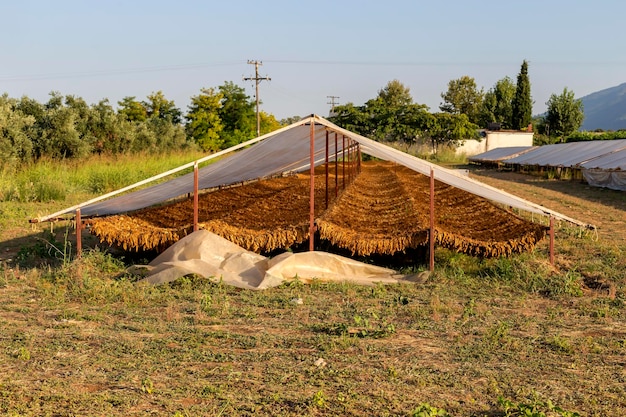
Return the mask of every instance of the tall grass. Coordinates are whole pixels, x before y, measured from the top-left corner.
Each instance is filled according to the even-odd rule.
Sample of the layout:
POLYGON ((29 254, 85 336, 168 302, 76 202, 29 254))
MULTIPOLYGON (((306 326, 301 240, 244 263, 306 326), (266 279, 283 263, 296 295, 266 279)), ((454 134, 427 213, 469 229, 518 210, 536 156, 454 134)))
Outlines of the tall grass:
POLYGON ((32 164, 27 164, 12 166, 3 166, 0 170, 0 201, 6 202, 11 201, 24 203, 36 202, 64 201, 70 196, 106 193, 123 187, 192 161, 203 156, 200 152, 194 151, 180 152, 156 155, 152 154, 119 155, 115 156, 94 156, 81 160, 69 160, 57 161, 44 159, 32 164))
POLYGON ((409 143, 397 141, 395 142, 386 142, 383 144, 402 151, 408 154, 422 159, 439 163, 445 165, 463 165, 468 163, 467 155, 463 153, 457 153, 456 148, 449 146, 440 146, 435 154, 430 144, 426 143, 409 143))

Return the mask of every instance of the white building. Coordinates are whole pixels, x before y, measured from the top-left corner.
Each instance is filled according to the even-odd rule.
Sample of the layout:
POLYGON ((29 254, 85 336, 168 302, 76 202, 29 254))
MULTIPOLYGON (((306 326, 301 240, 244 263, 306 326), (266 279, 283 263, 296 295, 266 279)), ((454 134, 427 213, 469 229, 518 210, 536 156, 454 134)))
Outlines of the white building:
POLYGON ((533 146, 533 134, 532 127, 526 131, 508 130, 483 130, 481 136, 480 140, 469 139, 464 141, 456 150, 456 154, 464 154, 468 156, 478 155, 496 148, 510 147, 529 146, 533 146))

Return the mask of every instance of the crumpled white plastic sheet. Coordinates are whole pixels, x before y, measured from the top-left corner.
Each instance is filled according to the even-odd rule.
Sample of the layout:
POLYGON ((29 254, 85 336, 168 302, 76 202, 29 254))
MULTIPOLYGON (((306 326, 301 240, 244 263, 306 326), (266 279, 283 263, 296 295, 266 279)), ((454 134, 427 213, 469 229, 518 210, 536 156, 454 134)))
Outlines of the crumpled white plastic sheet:
POLYGON ((154 284, 168 283, 189 274, 194 274, 240 288, 258 290, 274 287, 286 281, 296 279, 306 283, 312 280, 331 281, 345 281, 368 285, 383 283, 416 282, 414 277, 397 274, 394 270, 367 264, 337 255, 318 251, 296 253, 286 252, 271 259, 246 250, 219 236, 204 230, 199 230, 176 242, 146 266, 137 266, 133 268, 135 272, 141 272, 147 276, 138 282, 154 284))

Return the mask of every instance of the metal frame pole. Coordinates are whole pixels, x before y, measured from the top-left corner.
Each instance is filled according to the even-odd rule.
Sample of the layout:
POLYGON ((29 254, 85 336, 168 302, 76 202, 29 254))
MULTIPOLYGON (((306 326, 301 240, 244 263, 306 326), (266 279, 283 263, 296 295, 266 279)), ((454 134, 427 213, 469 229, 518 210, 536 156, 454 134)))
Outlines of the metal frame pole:
POLYGON ((342 188, 345 189, 345 160, 346 156, 345 145, 345 135, 342 135, 342 185, 343 183, 342 188))
POLYGON ((77 258, 81 258, 82 254, 82 223, 81 212, 80 208, 76 208, 76 215, 75 219, 76 225, 76 254, 77 258))
POLYGON ((325 146, 325 182, 326 180, 325 187, 325 205, 326 209, 328 208, 329 200, 329 132, 330 131, 326 130, 325 141, 326 139, 325 146))
POLYGON ((431 167, 430 174, 430 222, 429 245, 429 269, 431 272, 434 271, 434 240, 435 226, 434 203, 434 194, 435 182, 434 171, 431 167))
POLYGON ((339 197, 338 196, 338 136, 336 131, 335 134, 335 160, 334 158, 335 164, 335 198, 339 197))
POLYGON ((351 182, 355 181, 356 175, 356 142, 352 140, 351 153, 351 182))
POLYGON ((554 217, 550 215, 550 223, 549 236, 550 240, 549 247, 549 256, 550 264, 554 266, 555 258, 555 240, 554 221, 554 217))
POLYGON ((352 164, 353 156, 353 142, 351 138, 349 138, 348 141, 348 157, 347 155, 348 163, 348 184, 351 184, 353 180, 352 164))
POLYGON ((315 121, 311 119, 310 130, 310 213, 309 236, 309 250, 312 251, 314 250, 314 242, 315 226, 314 222, 315 212, 315 178, 314 153, 315 131, 315 121))
POLYGON ((194 188, 193 211, 193 230, 194 232, 198 230, 198 221, 199 199, 198 193, 199 183, 198 163, 197 160, 194 164, 194 188))

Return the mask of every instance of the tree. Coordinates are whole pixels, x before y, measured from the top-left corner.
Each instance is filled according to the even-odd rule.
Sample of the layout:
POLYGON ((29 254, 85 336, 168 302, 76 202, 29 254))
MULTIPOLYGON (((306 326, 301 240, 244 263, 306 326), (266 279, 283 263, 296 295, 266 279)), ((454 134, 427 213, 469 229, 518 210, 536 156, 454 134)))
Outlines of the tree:
POLYGON ((377 97, 366 102, 365 106, 356 106, 351 103, 335 107, 335 115, 330 119, 336 124, 344 128, 376 140, 413 142, 423 138, 431 142, 434 149, 443 144, 456 144, 459 140, 473 138, 477 135, 477 126, 469 121, 466 114, 431 114, 425 105, 414 103, 409 93, 409 89, 405 87, 397 80, 393 80, 384 88, 379 91, 377 97))
POLYGON ((502 129, 512 129, 512 104, 516 89, 515 84, 508 76, 496 82, 494 87, 485 93, 480 119, 480 126, 487 127, 489 123, 499 123, 502 129))
POLYGON ((46 110, 42 118, 37 121, 41 127, 40 155, 45 155, 55 158, 75 158, 85 156, 92 151, 89 144, 82 140, 80 133, 77 128, 80 120, 80 114, 78 110, 64 105, 60 94, 53 92, 49 100, 44 106, 46 110))
POLYGON ((111 154, 135 151, 138 144, 143 144, 143 142, 136 143, 136 124, 145 124, 142 122, 128 120, 126 115, 115 111, 106 98, 96 104, 91 106, 88 127, 92 137, 91 141, 94 153, 111 153, 111 154))
POLYGON ((390 109, 396 109, 413 103, 413 99, 410 93, 410 89, 402 84, 399 80, 395 79, 388 82, 384 88, 378 91, 378 98, 385 108, 390 109))
POLYGON ((552 94, 546 104, 548 106, 545 118, 546 133, 552 137, 565 137, 578 130, 582 124, 584 117, 584 113, 582 100, 575 98, 574 92, 569 90, 565 87, 561 95, 552 94))
POLYGON ((188 143, 184 128, 181 125, 172 123, 168 119, 156 118, 149 118, 146 122, 149 131, 151 131, 154 135, 155 140, 153 145, 155 150, 174 149, 179 149, 188 143))
POLYGON ((532 109, 531 88, 528 73, 528 64, 526 60, 524 60, 521 66, 520 74, 518 74, 515 95, 512 104, 512 129, 521 130, 526 129, 531 122, 532 118, 532 109))
POLYGON ((134 96, 126 96, 120 101, 118 101, 118 107, 119 105, 118 113, 122 115, 125 119, 129 121, 142 122, 146 120, 148 116, 146 107, 140 102, 136 100, 134 96))
POLYGON ((270 114, 260 110, 259 117, 260 115, 260 123, 261 135, 266 134, 277 130, 282 127, 281 123, 277 120, 273 114, 270 114))
POLYGON ((440 95, 444 101, 439 107, 442 112, 459 115, 463 114, 467 115, 469 121, 473 123, 478 123, 480 116, 484 94, 482 89, 478 90, 474 78, 467 76, 463 76, 459 79, 448 82, 448 90, 440 95))
POLYGON ((202 88, 200 94, 191 98, 191 104, 188 112, 186 116, 187 122, 186 127, 187 133, 204 151, 217 151, 223 148, 224 141, 220 137, 223 127, 219 114, 222 105, 221 103, 223 96, 221 92, 217 92, 212 88, 202 88))
POLYGON ((146 111, 148 117, 154 117, 168 120, 174 124, 180 124, 182 120, 182 114, 181 110, 177 108, 174 102, 166 99, 162 91, 157 91, 147 96, 148 101, 141 102, 146 111))
POLYGON ((366 106, 355 106, 353 103, 349 102, 343 105, 339 105, 335 107, 335 115, 329 118, 332 122, 343 128, 359 134, 363 136, 371 137, 372 123, 371 118, 366 106))
POLYGON ((282 126, 287 126, 299 121, 303 119, 302 118, 301 116, 291 116, 280 120, 279 122, 281 125, 282 126))
POLYGON ((431 122, 431 126, 429 130, 425 132, 431 141, 433 152, 437 152, 438 147, 447 145, 450 146, 457 146, 461 140, 476 138, 478 126, 470 122, 466 114, 437 113, 432 115, 434 119, 431 122))
POLYGON ((232 82, 225 82, 225 84, 219 87, 219 91, 222 97, 220 101, 222 106, 218 109, 218 114, 223 125, 223 131, 222 135, 227 146, 236 144, 252 138, 256 135, 256 124, 255 105, 246 94, 244 88, 237 85, 232 82))
POLYGON ((397 80, 392 80, 383 88, 379 90, 376 97, 366 102, 364 106, 355 106, 351 103, 335 107, 336 116, 331 119, 339 125, 345 128, 380 141, 413 141, 419 132, 419 126, 422 114, 427 113, 427 106, 414 103, 410 93, 410 89, 397 80))
POLYGON ((28 135, 28 130, 35 122, 34 116, 25 115, 20 111, 15 109, 16 101, 8 98, 9 97, 5 94, 0 97, 0 167, 13 162, 28 162, 31 160, 33 151, 33 144, 28 135))
POLYGON ((365 106, 365 125, 368 129, 368 135, 376 140, 387 141, 399 141, 412 142, 420 132, 424 114, 427 113, 427 106, 414 103, 409 89, 396 79, 389 82, 383 89, 379 90, 376 98, 368 101, 365 106))

